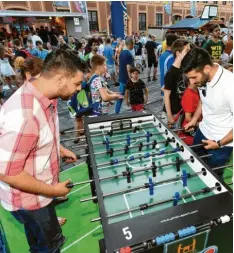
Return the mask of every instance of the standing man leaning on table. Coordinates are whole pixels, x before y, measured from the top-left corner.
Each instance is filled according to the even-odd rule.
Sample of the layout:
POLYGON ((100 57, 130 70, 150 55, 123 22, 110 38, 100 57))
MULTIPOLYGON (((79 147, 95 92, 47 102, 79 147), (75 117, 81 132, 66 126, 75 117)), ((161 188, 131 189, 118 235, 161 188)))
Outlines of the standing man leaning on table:
MULTIPOLYGON (((203 143, 207 145, 199 153, 200 155, 205 152, 212 155, 207 162, 210 167, 222 166, 229 161, 233 148, 233 110, 234 88, 234 80, 232 72, 228 71, 218 64, 213 62, 208 52, 201 48, 194 48, 188 52, 182 61, 181 66, 183 72, 187 77, 192 85, 193 83, 198 87, 200 95, 200 101, 196 111, 193 116, 192 120, 185 126, 185 130, 197 125, 198 120, 202 115, 202 120, 199 124, 199 128, 194 138, 194 144, 203 143)), ((223 174, 223 170, 219 170, 218 173, 222 180, 223 174)))
POLYGON ((53 201, 53 197, 65 196, 70 190, 66 186, 70 181, 59 182, 60 157, 67 158, 67 162, 75 162, 77 158, 75 154, 60 145, 59 134, 59 127, 57 111, 57 98, 67 99, 81 87, 85 69, 85 63, 69 50, 65 51, 60 49, 49 54, 45 60, 41 76, 37 79, 27 82, 10 97, 0 110, 0 200, 3 207, 7 210, 20 222, 24 224, 25 232, 31 252, 36 253, 59 253, 61 245, 65 242, 65 238, 62 233, 56 214, 53 201))

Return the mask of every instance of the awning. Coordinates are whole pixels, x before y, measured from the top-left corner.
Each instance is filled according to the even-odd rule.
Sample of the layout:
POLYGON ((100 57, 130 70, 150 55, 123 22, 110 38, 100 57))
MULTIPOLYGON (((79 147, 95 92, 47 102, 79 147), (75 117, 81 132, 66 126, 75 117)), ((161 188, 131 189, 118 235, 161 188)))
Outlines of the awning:
POLYGON ((171 29, 198 29, 207 24, 211 21, 209 20, 203 20, 199 18, 185 18, 187 19, 183 19, 174 24, 173 25, 164 27, 164 28, 171 29))
POLYGON ((0 10, 0 17, 80 17, 87 18, 87 14, 86 13, 70 12, 50 12, 32 11, 24 11, 6 10, 0 10))

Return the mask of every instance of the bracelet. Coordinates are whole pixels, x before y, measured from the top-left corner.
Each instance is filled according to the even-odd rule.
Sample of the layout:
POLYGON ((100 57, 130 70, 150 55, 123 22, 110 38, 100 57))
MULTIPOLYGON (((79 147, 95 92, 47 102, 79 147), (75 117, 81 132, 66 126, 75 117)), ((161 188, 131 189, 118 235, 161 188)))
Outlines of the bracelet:
POLYGON ((217 143, 220 149, 221 147, 222 149, 222 146, 220 142, 220 140, 218 140, 217 143))

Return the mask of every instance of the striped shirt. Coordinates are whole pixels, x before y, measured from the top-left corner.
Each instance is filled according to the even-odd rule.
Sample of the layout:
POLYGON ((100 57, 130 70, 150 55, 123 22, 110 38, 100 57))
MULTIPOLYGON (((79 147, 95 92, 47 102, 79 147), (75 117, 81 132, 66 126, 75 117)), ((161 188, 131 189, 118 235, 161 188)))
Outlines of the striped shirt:
MULTIPOLYGON (((11 176, 15 176, 24 171, 38 180, 50 185, 58 184, 60 148, 57 109, 57 100, 50 100, 39 92, 30 82, 27 82, 14 93, 6 102, 2 107, 0 113, 0 174, 11 176)), ((0 181, 0 200, 3 207, 11 212, 20 209, 33 210, 41 208, 48 205, 52 200, 52 198, 28 193, 12 188, 7 184, 0 181)))

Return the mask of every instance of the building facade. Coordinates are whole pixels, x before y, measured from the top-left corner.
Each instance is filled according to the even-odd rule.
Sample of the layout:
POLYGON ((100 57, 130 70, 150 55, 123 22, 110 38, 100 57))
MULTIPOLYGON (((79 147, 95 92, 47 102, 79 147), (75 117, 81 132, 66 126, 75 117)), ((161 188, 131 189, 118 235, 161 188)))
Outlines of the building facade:
MULTIPOLYGON (((192 17, 190 13, 190 1, 172 1, 172 14, 170 15, 167 14, 163 5, 164 1, 127 1, 128 25, 128 34, 132 34, 132 32, 139 32, 146 31, 151 27, 160 27, 171 24, 181 19, 186 18, 192 17)), ((110 9, 110 5, 109 1, 104 2, 88 1, 87 6, 89 17, 89 28, 91 32, 93 31, 106 32, 109 34, 111 30, 110 25, 111 20, 110 9)), ((204 6, 208 4, 213 4, 218 5, 218 15, 225 23, 229 23, 233 16, 233 1, 197 1, 196 8, 196 16, 201 16, 204 6)))
MULTIPOLYGON (((166 2, 160 1, 127 1, 127 7, 128 21, 127 25, 128 29, 128 34, 132 34, 132 32, 139 32, 146 31, 151 27, 160 27, 174 23, 183 18, 192 17, 190 11, 190 1, 171 1, 172 15, 167 14, 163 5, 166 2)), ((72 30, 69 24, 73 24, 72 18, 70 18, 70 22, 65 23, 63 19, 58 17, 49 17, 45 12, 56 12, 54 13, 63 12, 77 12, 76 3, 80 3, 85 1, 71 1, 61 6, 55 3, 66 3, 66 1, 0 1, 0 10, 25 11, 44 12, 46 17, 33 19, 34 18, 22 19, 20 21, 22 26, 22 22, 35 27, 39 27, 41 25, 49 26, 58 24, 68 31, 68 34, 73 34, 75 30, 80 31, 81 27, 72 27, 72 30)), ((87 29, 92 33, 104 33, 111 34, 111 24, 110 1, 88 1, 86 2, 88 14, 88 25, 87 29)), ((196 16, 200 16, 206 4, 214 4, 218 5, 218 14, 219 18, 223 19, 224 23, 228 24, 233 17, 233 1, 196 1, 196 16)), ((10 27, 7 23, 10 19, 6 20, 3 15, 3 20, 0 24, 0 26, 10 27)), ((77 35, 81 35, 87 34, 86 29, 82 33, 77 31, 77 35)), ((13 24, 15 25, 18 21, 13 20, 13 24)), ((80 22, 85 22, 82 18, 80 22)))

